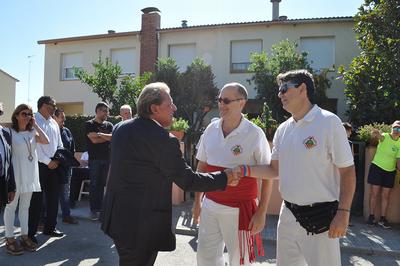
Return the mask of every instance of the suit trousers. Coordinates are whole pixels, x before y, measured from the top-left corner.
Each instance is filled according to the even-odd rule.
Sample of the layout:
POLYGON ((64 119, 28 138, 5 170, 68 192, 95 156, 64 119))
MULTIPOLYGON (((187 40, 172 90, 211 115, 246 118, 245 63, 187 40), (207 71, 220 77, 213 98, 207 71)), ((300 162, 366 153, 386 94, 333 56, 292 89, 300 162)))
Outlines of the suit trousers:
POLYGON ((296 221, 296 219, 289 209, 282 203, 278 225, 277 240, 277 266, 303 266, 307 265, 312 266, 317 266, 321 265, 328 266, 341 266, 339 238, 331 239, 328 236, 328 231, 315 235, 307 234, 306 230, 296 221))
POLYGON ((147 251, 140 248, 138 249, 134 249, 127 247, 121 246, 118 242, 114 241, 119 255, 119 266, 153 266, 156 260, 157 255, 159 251, 149 250, 147 251))
POLYGON ((43 195, 44 193, 46 205, 46 218, 44 226, 44 231, 49 232, 54 231, 57 221, 58 208, 59 196, 60 189, 59 188, 59 178, 57 173, 57 169, 49 169, 48 166, 42 163, 39 163, 39 176, 42 192, 34 192, 32 196, 29 211, 29 231, 28 235, 32 237, 36 234, 42 208, 43 195))

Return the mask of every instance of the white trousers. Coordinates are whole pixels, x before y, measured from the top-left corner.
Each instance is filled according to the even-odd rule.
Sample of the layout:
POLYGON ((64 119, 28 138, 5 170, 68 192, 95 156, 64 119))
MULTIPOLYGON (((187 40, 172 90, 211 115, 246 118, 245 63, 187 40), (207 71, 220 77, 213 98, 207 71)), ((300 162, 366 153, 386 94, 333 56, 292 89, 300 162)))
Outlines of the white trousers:
POLYGON ((21 235, 28 235, 28 223, 29 213, 30 201, 32 196, 32 192, 24 193, 20 194, 20 193, 16 191, 14 200, 10 203, 6 205, 4 213, 5 236, 9 238, 14 237, 14 230, 15 212, 19 201, 19 211, 18 216, 20 223, 21 231, 21 235))
POLYGON ((283 203, 281 207, 278 225, 277 246, 277 266, 301 266, 305 265, 314 266, 340 266, 341 264, 339 238, 331 239, 328 236, 328 231, 315 235, 307 234, 306 230, 298 223, 292 213, 283 203))
MULTIPOLYGON (((219 204, 211 200, 204 198, 201 211, 198 237, 197 256, 197 266, 225 266, 223 254, 225 245, 227 248, 230 266, 239 266, 240 264, 239 235, 238 237, 239 208, 235 208, 219 204)), ((251 265, 248 260, 247 244, 245 250, 245 265, 251 265)))

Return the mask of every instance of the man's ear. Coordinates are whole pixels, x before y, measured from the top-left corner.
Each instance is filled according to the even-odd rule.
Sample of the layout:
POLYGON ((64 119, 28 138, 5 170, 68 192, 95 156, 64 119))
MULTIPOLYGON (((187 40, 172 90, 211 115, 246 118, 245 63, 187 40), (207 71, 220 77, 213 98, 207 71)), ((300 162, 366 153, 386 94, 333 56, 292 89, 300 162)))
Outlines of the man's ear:
POLYGON ((152 104, 150 107, 150 109, 153 115, 154 114, 158 114, 159 110, 158 105, 152 104))

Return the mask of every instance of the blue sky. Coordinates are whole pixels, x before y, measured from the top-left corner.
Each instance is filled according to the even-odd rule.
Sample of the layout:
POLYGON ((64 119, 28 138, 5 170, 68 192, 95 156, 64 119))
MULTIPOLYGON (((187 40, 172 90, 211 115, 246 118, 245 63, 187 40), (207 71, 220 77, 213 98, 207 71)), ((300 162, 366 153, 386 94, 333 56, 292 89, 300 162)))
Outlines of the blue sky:
MULTIPOLYGON (((107 30, 124 31, 133 31, 140 30, 142 9, 146 7, 157 7, 161 12, 161 28, 178 27, 183 19, 188 20, 188 25, 202 25, 206 24, 271 20, 272 14, 272 5, 269 0, 202 0, 198 1, 190 0, 161 0, 157 1, 143 0, 70 0, 65 2, 50 0, 16 0, 12 1, 2 1, 0 16, 0 68, 19 80, 17 87, 16 104, 28 101, 28 88, 29 92, 30 105, 36 106, 36 101, 43 93, 44 61, 44 45, 37 44, 38 40, 97 34, 104 34, 107 30)), ((360 0, 282 0, 280 4, 280 15, 286 15, 289 19, 300 18, 343 16, 353 16, 364 1, 360 0)), ((1 87, 0 89, 0 102, 1 100, 1 87)))

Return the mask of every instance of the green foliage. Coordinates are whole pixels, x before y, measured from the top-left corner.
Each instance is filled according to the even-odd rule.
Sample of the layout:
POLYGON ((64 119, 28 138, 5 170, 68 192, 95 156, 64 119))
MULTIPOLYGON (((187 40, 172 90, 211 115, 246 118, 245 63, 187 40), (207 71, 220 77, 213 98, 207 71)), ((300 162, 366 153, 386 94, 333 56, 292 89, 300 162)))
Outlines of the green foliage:
MULTIPOLYGON (((262 129, 266 135, 267 139, 270 141, 272 141, 277 128, 279 126, 278 122, 274 119, 272 117, 272 113, 270 109, 266 103, 264 103, 263 110, 262 114, 261 115, 254 118, 250 119, 249 120, 262 129)), ((248 115, 246 113, 244 117, 248 119, 248 115)))
MULTIPOLYGON (((70 130, 74 138, 76 149, 76 151, 82 152, 87 150, 86 142, 85 129, 84 122, 94 118, 93 116, 75 115, 71 116, 66 116, 65 127, 66 127, 70 130)), ((119 122, 122 121, 116 117, 112 117, 108 117, 108 121, 112 123, 114 125, 119 122)))
POLYGON ((167 129, 170 131, 181 131, 185 132, 189 129, 189 125, 188 121, 182 118, 174 118, 172 125, 167 129))
POLYGON ((81 82, 89 86, 93 92, 97 94, 101 100, 110 105, 110 113, 113 115, 118 115, 120 106, 127 104, 131 106, 133 110, 136 110, 136 100, 142 89, 150 80, 151 74, 147 73, 141 76, 134 78, 130 76, 125 76, 121 78, 122 71, 121 67, 117 64, 114 65, 109 58, 102 59, 101 54, 99 56, 97 63, 93 63, 94 73, 92 74, 82 68, 74 68, 75 74, 81 82))
POLYGON ((390 133, 391 131, 391 125, 390 125, 383 123, 372 123, 374 124, 369 124, 359 127, 357 132, 357 136, 360 140, 364 142, 372 145, 376 145, 378 141, 373 139, 371 133, 372 135, 373 130, 378 130, 382 133, 390 133))
POLYGON ((283 110, 281 103, 278 97, 278 86, 276 80, 278 74, 297 69, 306 69, 313 73, 316 90, 316 103, 321 104, 326 98, 326 90, 331 86, 331 82, 327 77, 328 70, 322 70, 319 74, 315 74, 307 60, 307 53, 304 52, 300 53, 297 52, 297 43, 284 40, 279 43, 272 46, 270 54, 267 54, 265 51, 261 53, 253 53, 251 56, 251 64, 248 69, 255 74, 247 81, 251 84, 254 84, 257 92, 257 97, 265 100, 268 105, 271 109, 273 117, 280 122, 284 121, 289 114, 283 110))
POLYGON ((184 118, 189 122, 190 128, 189 133, 199 131, 205 115, 211 107, 215 105, 215 99, 218 94, 218 90, 214 82, 215 78, 210 65, 205 64, 202 59, 197 58, 189 65, 184 73, 179 73, 175 60, 171 58, 160 58, 157 62, 157 70, 153 76, 153 80, 165 82, 171 88, 171 95, 178 109, 175 116, 184 118))
POLYGON ((361 51, 360 56, 354 58, 351 63, 348 69, 342 66, 339 68, 339 72, 342 76, 346 86, 345 90, 345 94, 348 100, 349 106, 348 114, 353 124, 360 125, 375 122, 380 122, 391 123, 400 116, 400 78, 399 74, 400 70, 400 12, 398 0, 387 0, 383 1, 371 0, 365 0, 364 4, 360 7, 355 19, 355 26, 356 38, 361 51))

